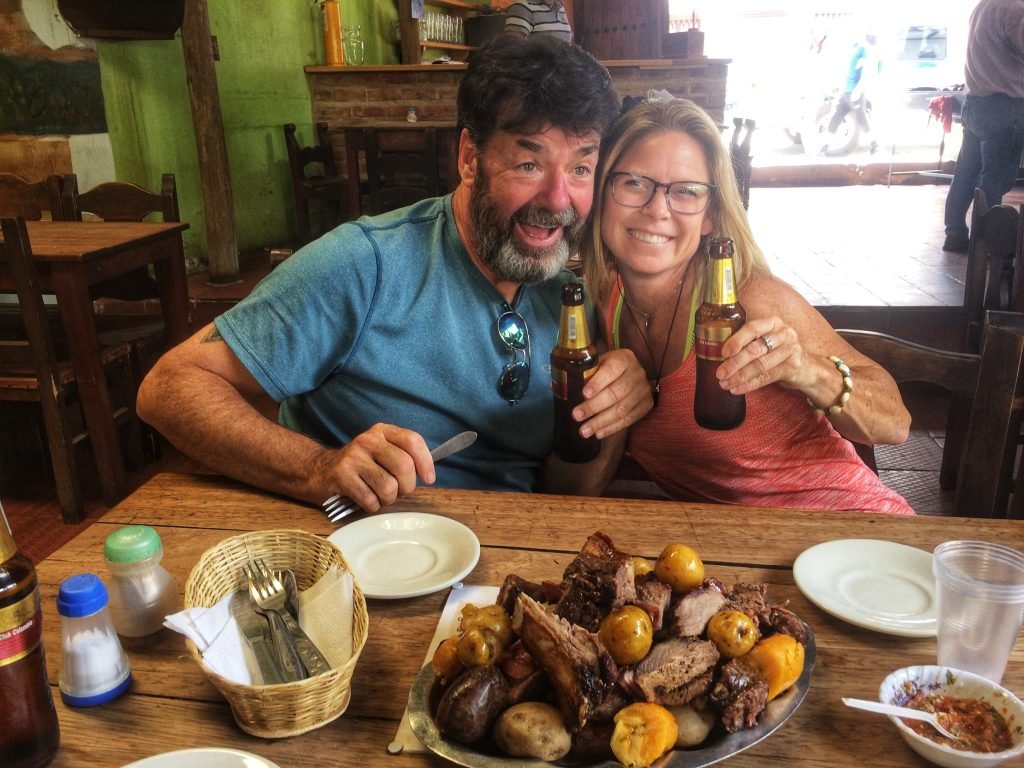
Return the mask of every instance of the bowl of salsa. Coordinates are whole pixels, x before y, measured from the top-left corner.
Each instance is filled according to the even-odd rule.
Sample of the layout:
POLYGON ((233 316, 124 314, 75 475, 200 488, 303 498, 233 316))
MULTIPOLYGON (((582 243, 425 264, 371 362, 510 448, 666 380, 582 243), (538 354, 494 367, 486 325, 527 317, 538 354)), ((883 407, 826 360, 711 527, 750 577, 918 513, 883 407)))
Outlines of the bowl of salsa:
POLYGON ((972 673, 942 666, 923 665, 904 668, 891 673, 880 686, 879 698, 882 702, 936 713, 944 726, 960 738, 953 739, 943 736, 925 722, 890 717, 909 746, 920 755, 934 764, 951 768, 990 768, 1024 753, 1024 703, 1010 691, 995 683, 972 673))

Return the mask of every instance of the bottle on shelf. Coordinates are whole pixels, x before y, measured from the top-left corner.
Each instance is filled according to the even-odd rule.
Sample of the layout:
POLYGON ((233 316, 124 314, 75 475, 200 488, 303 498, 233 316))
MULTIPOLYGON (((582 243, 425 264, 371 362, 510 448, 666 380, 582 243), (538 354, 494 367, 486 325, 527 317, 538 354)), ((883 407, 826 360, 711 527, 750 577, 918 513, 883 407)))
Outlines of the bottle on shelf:
POLYGON ((336 66, 343 65, 345 61, 342 39, 342 29, 340 11, 340 5, 338 0, 322 0, 321 7, 323 22, 323 28, 325 57, 327 65, 336 66))
POLYGON ((2 505, 0 505, 0 709, 3 725, 0 729, 0 762, 7 768, 43 768, 51 763, 59 748, 59 725, 46 670, 42 633, 41 603, 36 573, 31 561, 17 550, 2 505))
POLYGON ((574 463, 584 463, 595 459, 601 451, 601 442, 594 436, 584 438, 579 434, 580 424, 572 418, 572 410, 584 400, 582 391, 586 380, 596 371, 599 361, 596 345, 592 341, 587 322, 584 301, 584 288, 581 283, 571 282, 563 285, 561 315, 557 342, 550 355, 552 389, 554 396, 554 451, 562 460, 574 463))
POLYGON ((734 244, 730 238, 713 238, 709 245, 709 257, 703 295, 703 302, 697 310, 695 321, 695 349, 697 369, 694 415, 697 424, 707 429, 726 430, 739 426, 745 420, 746 404, 744 395, 734 395, 720 386, 716 373, 723 359, 721 349, 729 337, 746 322, 745 310, 737 301, 733 260, 734 244))

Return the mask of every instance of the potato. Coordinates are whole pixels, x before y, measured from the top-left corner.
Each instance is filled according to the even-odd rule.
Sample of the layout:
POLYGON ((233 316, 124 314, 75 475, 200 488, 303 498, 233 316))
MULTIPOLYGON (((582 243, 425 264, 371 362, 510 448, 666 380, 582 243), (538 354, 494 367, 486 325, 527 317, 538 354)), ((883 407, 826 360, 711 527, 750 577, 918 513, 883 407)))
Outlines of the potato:
POLYGON ((698 745, 704 742, 708 736, 716 720, 714 712, 707 708, 698 709, 688 704, 683 706, 669 708, 676 720, 678 731, 676 742, 676 747, 690 747, 698 745))
POLYGON ((542 702, 524 702, 506 709, 496 722, 493 733, 494 740, 500 750, 506 754, 516 757, 527 757, 551 762, 564 757, 570 750, 572 743, 571 735, 562 720, 560 712, 556 707, 542 702))

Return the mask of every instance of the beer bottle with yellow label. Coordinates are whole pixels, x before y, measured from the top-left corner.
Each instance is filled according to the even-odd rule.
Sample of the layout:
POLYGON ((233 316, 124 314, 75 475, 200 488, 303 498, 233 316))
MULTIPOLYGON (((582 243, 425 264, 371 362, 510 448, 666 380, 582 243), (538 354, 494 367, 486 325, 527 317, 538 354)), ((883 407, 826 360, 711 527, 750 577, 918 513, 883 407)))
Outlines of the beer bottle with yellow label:
POLYGON ((596 345, 592 342, 587 322, 584 301, 584 289, 581 283, 570 282, 563 285, 561 315, 557 342, 550 355, 552 389, 554 396, 554 451, 562 460, 574 463, 586 463, 597 457, 601 449, 600 441, 595 437, 583 438, 579 432, 580 424, 572 418, 572 410, 584 400, 582 392, 585 382, 596 370, 599 362, 596 345))
POLYGON ((36 573, 30 560, 18 552, 3 510, 0 505, 0 708, 3 724, 0 728, 0 763, 6 768, 41 768, 50 764, 55 756, 59 745, 59 726, 46 671, 41 632, 41 603, 36 573))
POLYGON ((694 407, 694 416, 698 425, 707 429, 726 430, 739 426, 745 418, 746 405, 744 395, 734 395, 721 387, 716 375, 723 358, 721 350, 727 339, 746 322, 745 310, 737 301, 733 260, 734 246, 731 238, 715 238, 710 241, 708 262, 703 295, 703 302, 697 310, 695 320, 695 347, 697 374, 694 407))

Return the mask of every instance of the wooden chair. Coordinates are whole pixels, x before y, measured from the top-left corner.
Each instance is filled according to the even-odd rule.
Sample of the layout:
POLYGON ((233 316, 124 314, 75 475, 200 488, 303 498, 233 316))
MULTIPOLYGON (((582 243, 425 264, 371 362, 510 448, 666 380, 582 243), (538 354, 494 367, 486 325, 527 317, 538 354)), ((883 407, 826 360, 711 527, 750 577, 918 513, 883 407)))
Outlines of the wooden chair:
POLYGON ((283 129, 288 156, 300 243, 305 244, 313 240, 310 206, 310 200, 324 201, 335 205, 338 211, 337 221, 342 221, 352 208, 349 198, 347 177, 338 174, 326 122, 316 123, 317 145, 303 147, 298 143, 295 124, 286 124, 283 129), (307 167, 311 165, 315 166, 307 176, 307 167))
MULTIPOLYGON (((136 382, 140 382, 156 359, 166 348, 163 322, 156 315, 157 292, 155 282, 146 269, 140 269, 90 287, 101 343, 109 345, 125 343, 130 344, 133 372, 136 382)), ((181 220, 174 173, 162 174, 160 192, 155 192, 134 183, 120 181, 104 182, 85 192, 79 192, 75 173, 63 176, 63 209, 67 220, 134 222, 152 219, 174 222, 181 220)), ((160 456, 159 441, 155 432, 145 426, 143 434, 147 455, 152 458, 160 456)))
POLYGON ((368 214, 375 215, 406 206, 426 198, 439 196, 441 192, 439 180, 437 136, 435 128, 427 126, 419 129, 399 128, 363 128, 363 135, 369 204, 368 214))
POLYGON ((57 220, 64 218, 62 204, 62 180, 60 176, 52 175, 38 181, 30 181, 18 175, 10 173, 0 173, 0 216, 20 217, 26 220, 41 220, 46 218, 57 220))
POLYGON ((883 366, 898 383, 923 382, 934 385, 969 404, 969 419, 962 447, 955 459, 957 467, 953 512, 958 516, 1005 517, 1007 513, 1017 434, 1021 423, 1021 370, 1024 363, 1024 334, 995 326, 986 329, 981 350, 978 354, 952 352, 923 346, 884 334, 855 330, 838 330, 839 334, 858 350, 883 366))
POLYGON ((983 190, 975 189, 968 249, 964 299, 964 331, 961 347, 962 351, 973 352, 979 349, 984 316, 987 310, 1024 311, 1024 270, 1017 268, 1015 262, 1021 258, 1021 242, 1024 235, 1021 212, 1009 205, 988 206, 983 190))
MULTIPOLYGON (((19 218, 1 218, 0 223, 5 241, 0 246, 0 263, 13 277, 23 321, 21 338, 0 339, 0 400, 36 402, 40 404, 59 502, 65 522, 74 523, 82 520, 83 500, 74 449, 89 436, 77 407, 78 394, 72 366, 61 358, 48 319, 24 221, 19 218)), ((103 349, 101 355, 110 383, 110 389, 116 403, 111 418, 125 429, 128 464, 141 466, 139 422, 135 413, 135 385, 127 343, 103 349)))

